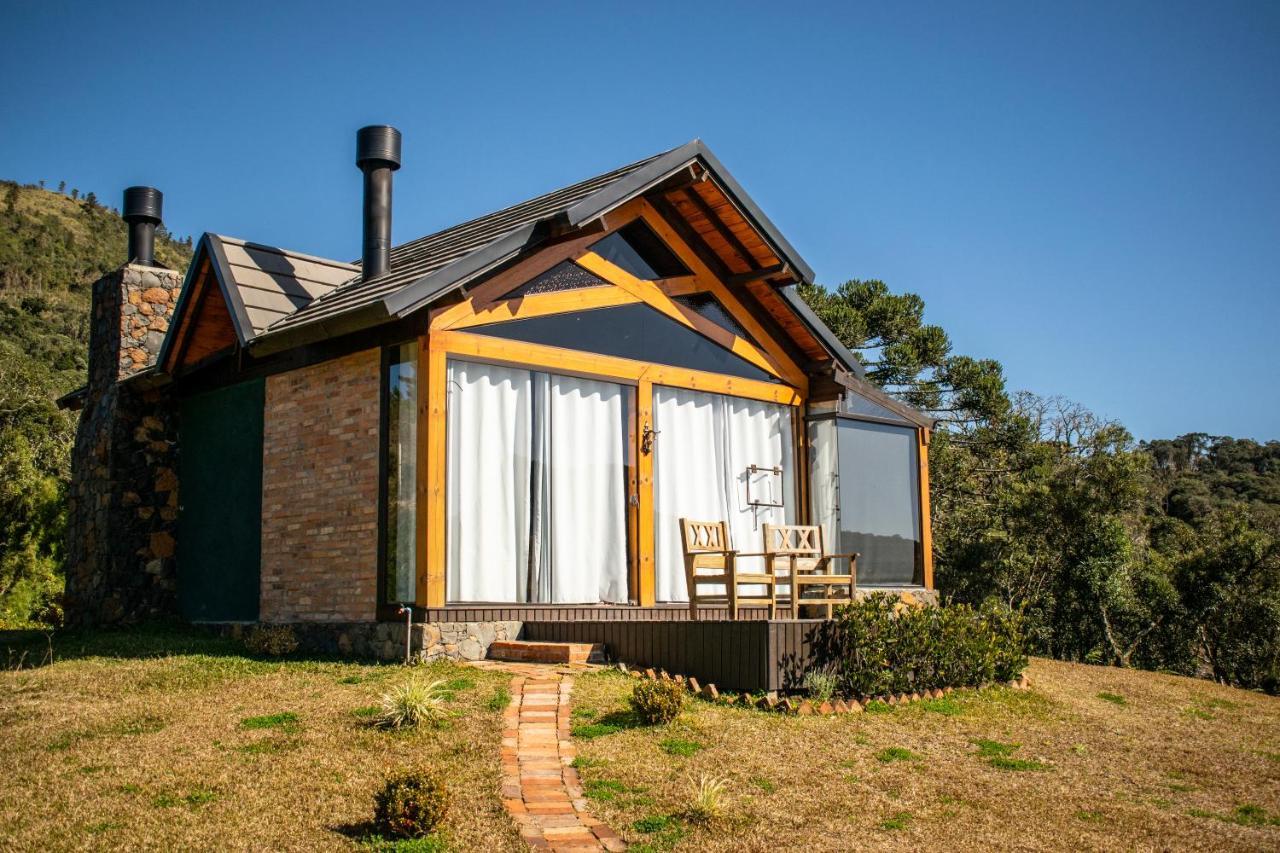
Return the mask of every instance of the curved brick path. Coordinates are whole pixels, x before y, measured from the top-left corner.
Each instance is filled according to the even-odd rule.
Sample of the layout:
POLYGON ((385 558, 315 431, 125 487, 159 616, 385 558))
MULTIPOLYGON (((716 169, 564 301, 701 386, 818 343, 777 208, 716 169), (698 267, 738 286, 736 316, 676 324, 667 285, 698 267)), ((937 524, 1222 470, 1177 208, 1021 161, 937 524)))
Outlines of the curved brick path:
POLYGON ((588 814, 587 805, 576 769, 570 766, 576 753, 570 738, 570 696, 573 684, 572 669, 550 665, 485 662, 481 666, 512 672, 511 701, 504 713, 502 748, 503 777, 501 794, 506 808, 520 828, 522 838, 530 847, 554 850, 626 850, 626 845, 617 833, 588 814))

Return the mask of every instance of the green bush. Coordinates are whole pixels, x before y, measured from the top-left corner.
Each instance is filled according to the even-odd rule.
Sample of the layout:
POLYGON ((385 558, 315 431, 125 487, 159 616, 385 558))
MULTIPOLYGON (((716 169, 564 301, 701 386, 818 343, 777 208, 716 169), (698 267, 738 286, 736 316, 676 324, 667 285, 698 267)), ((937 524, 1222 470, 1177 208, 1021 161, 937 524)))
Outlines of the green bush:
POLYGON ((390 838, 423 838, 436 828, 448 811, 449 799, 445 786, 428 771, 418 770, 408 772, 388 780, 383 787, 375 796, 375 826, 380 833, 390 838))
POLYGON ((630 699, 630 703, 635 712, 647 724, 666 724, 675 719, 681 711, 685 697, 684 689, 675 682, 663 680, 637 682, 630 699))
POLYGON ((257 655, 277 657, 287 655, 297 650, 298 642, 295 634, 291 626, 262 624, 254 626, 248 633, 244 641, 245 647, 252 653, 257 655))
POLYGON ((977 609, 961 604, 933 607, 908 607, 890 593, 876 593, 840 609, 825 629, 824 654, 837 677, 840 693, 851 697, 918 692, 935 688, 971 686, 1016 678, 1027 664, 1021 616, 1016 612, 993 604, 977 609))

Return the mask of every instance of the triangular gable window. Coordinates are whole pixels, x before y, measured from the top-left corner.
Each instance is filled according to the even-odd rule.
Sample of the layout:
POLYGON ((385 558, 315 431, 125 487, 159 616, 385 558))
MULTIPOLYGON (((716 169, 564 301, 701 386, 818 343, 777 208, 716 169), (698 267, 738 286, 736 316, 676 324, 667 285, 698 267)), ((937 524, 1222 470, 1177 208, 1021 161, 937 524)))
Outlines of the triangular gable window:
POLYGON ((509 293, 505 298, 517 298, 529 295, 548 293, 591 287, 607 286, 608 282, 601 279, 572 261, 563 261, 555 266, 509 293))
POLYGON ((591 246, 593 252, 638 279, 645 280, 654 280, 690 275, 689 271, 673 252, 643 220, 637 219, 591 246))
POLYGON ((527 318, 472 327, 470 332, 506 339, 589 352, 639 361, 663 364, 769 382, 779 382, 776 378, 698 333, 642 303, 621 306, 527 318))
POLYGON ((755 342, 746 330, 728 311, 716 297, 708 293, 697 293, 674 296, 672 300, 696 312, 705 318, 745 340, 754 344, 755 342))

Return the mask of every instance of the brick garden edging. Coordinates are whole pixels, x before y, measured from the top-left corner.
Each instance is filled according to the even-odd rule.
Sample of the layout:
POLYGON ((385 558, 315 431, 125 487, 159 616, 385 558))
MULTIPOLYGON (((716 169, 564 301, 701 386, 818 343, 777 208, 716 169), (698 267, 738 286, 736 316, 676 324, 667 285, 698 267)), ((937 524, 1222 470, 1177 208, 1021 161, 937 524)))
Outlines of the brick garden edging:
MULTIPOLYGON (((662 670, 647 669, 641 670, 628 668, 626 664, 619 662, 618 669, 636 679, 667 680, 680 684, 696 697, 715 703, 799 715, 823 715, 861 713, 869 702, 878 701, 892 706, 930 699, 937 699, 953 693, 956 688, 937 688, 919 693, 889 695, 870 697, 863 701, 836 699, 816 704, 807 699, 779 698, 775 691, 761 695, 729 693, 721 693, 714 684, 701 685, 696 678, 669 674, 662 670)), ((1013 689, 1028 689, 1030 685, 1024 672, 1019 679, 1011 680, 1004 685, 991 684, 959 689, 978 689, 989 686, 1006 686, 1013 689)))
POLYGON ((511 680, 511 701, 504 713, 502 745, 502 795, 504 806, 520 828, 521 837, 530 847, 554 850, 626 850, 626 844, 616 832, 589 814, 577 770, 570 766, 577 752, 571 742, 570 701, 573 679, 569 673, 550 665, 502 664, 499 668, 516 673, 511 680))

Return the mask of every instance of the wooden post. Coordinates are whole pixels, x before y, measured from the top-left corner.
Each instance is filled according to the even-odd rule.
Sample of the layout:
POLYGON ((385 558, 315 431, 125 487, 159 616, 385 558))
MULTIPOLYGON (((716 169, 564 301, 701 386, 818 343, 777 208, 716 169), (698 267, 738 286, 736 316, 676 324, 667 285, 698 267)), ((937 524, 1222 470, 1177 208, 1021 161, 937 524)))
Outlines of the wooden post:
MULTIPOLYGON (((656 448, 650 447, 648 452, 641 446, 637 455, 638 475, 638 552, 639 558, 637 598, 641 606, 653 606, 655 602, 656 566, 655 558, 653 475, 653 458, 656 448)), ((638 381, 636 393, 637 430, 642 444, 649 443, 644 440, 645 428, 653 429, 653 384, 643 378, 638 381)))
POLYGON ((921 534, 921 543, 923 562, 923 583, 926 589, 933 589, 933 565, 928 453, 928 446, 930 438, 930 430, 926 428, 917 429, 918 445, 921 534))
POLYGON ((446 455, 445 451, 447 386, 446 353, 431 335, 425 335, 419 339, 419 416, 415 553, 417 582, 416 604, 425 607, 443 607, 446 601, 445 580, 445 495, 446 455))

